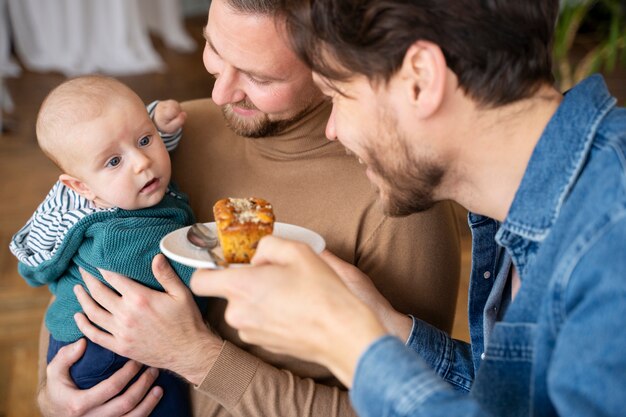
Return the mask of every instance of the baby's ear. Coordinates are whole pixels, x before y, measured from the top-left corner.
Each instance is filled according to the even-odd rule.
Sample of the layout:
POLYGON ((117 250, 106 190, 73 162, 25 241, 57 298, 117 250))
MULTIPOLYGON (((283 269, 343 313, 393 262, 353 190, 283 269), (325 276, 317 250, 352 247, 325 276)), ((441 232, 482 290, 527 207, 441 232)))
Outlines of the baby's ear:
POLYGON ((61 174, 59 177, 59 181, 87 199, 93 201, 96 197, 87 184, 80 180, 70 175, 66 174, 61 174))

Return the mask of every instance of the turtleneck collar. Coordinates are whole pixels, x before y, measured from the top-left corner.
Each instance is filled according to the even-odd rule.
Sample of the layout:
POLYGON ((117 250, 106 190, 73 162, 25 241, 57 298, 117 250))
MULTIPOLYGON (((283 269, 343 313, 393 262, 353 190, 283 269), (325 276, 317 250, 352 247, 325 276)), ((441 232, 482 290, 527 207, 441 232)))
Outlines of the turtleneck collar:
POLYGON ((293 159, 303 155, 310 155, 310 152, 334 144, 325 137, 325 128, 331 112, 331 103, 325 100, 311 109, 303 118, 293 124, 277 135, 268 137, 258 138, 247 138, 247 143, 251 146, 255 147, 261 155, 277 159, 293 159))

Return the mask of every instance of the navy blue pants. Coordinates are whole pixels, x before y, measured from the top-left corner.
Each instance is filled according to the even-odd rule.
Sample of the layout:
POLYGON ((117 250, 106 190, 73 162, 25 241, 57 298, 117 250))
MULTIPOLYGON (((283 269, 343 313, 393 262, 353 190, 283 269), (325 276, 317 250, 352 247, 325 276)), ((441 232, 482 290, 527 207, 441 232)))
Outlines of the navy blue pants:
MULTIPOLYGON (((112 352, 86 339, 87 347, 84 354, 70 369, 70 375, 80 389, 87 389, 108 378, 129 360, 112 352)), ((187 383, 175 375, 161 369, 154 384, 163 388, 163 396, 151 414, 152 417, 192 417, 190 402, 189 389, 187 383)), ((70 343, 57 341, 51 335, 47 356, 47 363, 51 361, 61 348, 70 343)), ((143 370, 128 384, 134 383, 143 370)))

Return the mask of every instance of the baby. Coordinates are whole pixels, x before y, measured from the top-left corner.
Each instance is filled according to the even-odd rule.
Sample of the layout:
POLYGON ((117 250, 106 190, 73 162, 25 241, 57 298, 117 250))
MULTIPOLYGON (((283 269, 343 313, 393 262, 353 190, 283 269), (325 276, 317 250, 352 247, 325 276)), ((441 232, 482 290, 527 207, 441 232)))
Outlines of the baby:
MULTIPOLYGON (((83 285, 79 267, 103 280, 97 268, 114 271, 132 278, 152 288, 162 289, 151 273, 151 260, 159 251, 158 245, 161 238, 168 233, 193 222, 194 218, 186 197, 170 183, 171 169, 168 151, 177 146, 186 115, 175 100, 152 103, 146 110, 140 98, 130 89, 116 80, 100 76, 86 76, 67 81, 53 90, 44 101, 38 115, 36 129, 38 142, 42 150, 63 172, 43 202, 23 228, 13 237, 10 248, 19 261, 19 273, 33 286, 48 285, 55 298, 46 313, 45 323, 51 334, 48 355, 48 363, 60 348, 83 337, 72 317, 81 310, 72 288, 77 284, 83 285)), ((88 345, 84 355, 71 369, 72 378, 80 388, 90 388, 111 375, 128 360, 87 340, 88 345)), ((191 416, 186 383, 173 374, 161 372, 155 384, 163 387, 164 395, 152 416, 191 416)), ((174 268, 187 285, 193 269, 174 263, 174 268)))

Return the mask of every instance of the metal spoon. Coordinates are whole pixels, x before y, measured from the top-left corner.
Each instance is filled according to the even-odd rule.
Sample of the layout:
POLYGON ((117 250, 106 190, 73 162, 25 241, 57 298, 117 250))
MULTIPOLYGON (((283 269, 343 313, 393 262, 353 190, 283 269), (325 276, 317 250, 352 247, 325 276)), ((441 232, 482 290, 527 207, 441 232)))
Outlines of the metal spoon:
POLYGON ((227 268, 229 264, 212 250, 217 246, 218 241, 217 237, 208 227, 201 223, 195 223, 188 229, 187 238, 190 243, 200 249, 206 249, 213 262, 218 266, 225 268, 227 268))
POLYGON ((214 248, 218 244, 218 239, 215 233, 208 227, 202 223, 194 223, 190 228, 187 235, 189 241, 196 246, 204 248, 214 248))

